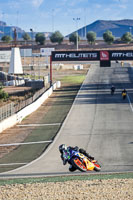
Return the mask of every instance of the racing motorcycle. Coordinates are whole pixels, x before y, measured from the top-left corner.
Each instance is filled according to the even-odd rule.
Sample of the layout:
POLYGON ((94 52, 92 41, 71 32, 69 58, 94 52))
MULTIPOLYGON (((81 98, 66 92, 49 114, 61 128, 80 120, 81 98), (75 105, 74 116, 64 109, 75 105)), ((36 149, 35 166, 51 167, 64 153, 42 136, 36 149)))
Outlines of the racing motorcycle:
POLYGON ((70 165, 70 166, 69 170, 71 171, 75 171, 77 169, 83 172, 90 171, 100 171, 101 169, 101 167, 99 163, 95 160, 91 160, 81 153, 77 152, 79 151, 71 150, 64 150, 62 153, 62 158, 65 164, 68 162, 70 165))
POLYGON ((111 95, 114 95, 115 91, 115 87, 113 85, 111 88, 111 95))

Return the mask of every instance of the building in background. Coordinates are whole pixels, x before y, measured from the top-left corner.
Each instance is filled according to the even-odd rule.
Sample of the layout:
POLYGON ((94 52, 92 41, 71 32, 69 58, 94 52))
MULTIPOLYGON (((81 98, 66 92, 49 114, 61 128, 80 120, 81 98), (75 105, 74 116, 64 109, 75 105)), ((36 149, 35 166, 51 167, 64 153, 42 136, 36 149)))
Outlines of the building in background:
MULTIPOLYGON (((17 40, 21 40, 23 39, 23 35, 25 32, 25 31, 20 28, 21 27, 13 26, 9 26, 5 23, 7 22, 0 21, 0 40, 3 36, 7 35, 12 37, 13 39, 14 35, 14 30, 16 29, 17 36, 17 40)), ((36 32, 32 29, 33 30, 32 32, 29 30, 30 31, 25 33, 28 33, 30 37, 30 38, 34 40, 36 35, 38 32, 36 32)), ((46 38, 49 38, 52 33, 50 32, 43 32, 46 38)))
POLYGON ((22 35, 26 32, 20 28, 16 26, 9 26, 5 23, 7 22, 4 22, 0 21, 0 38, 1 38, 6 35, 11 36, 13 39, 14 29, 16 29, 17 34, 17 38, 20 39, 22 38, 22 35))

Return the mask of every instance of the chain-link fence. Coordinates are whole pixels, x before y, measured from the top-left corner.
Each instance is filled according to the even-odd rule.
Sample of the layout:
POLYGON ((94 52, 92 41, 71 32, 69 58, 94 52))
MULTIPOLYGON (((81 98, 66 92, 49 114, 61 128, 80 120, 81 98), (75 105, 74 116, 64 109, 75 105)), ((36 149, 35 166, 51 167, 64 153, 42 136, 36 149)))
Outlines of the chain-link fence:
POLYGON ((37 99, 45 92, 45 88, 43 88, 41 89, 36 92, 35 93, 33 96, 27 99, 23 100, 18 103, 14 104, 16 103, 11 103, 4 106, 0 107, 0 121, 1 121, 7 118, 15 113, 16 113, 25 107, 32 103, 37 99))
POLYGON ((1 107, 0 108, 0 121, 1 121, 9 117, 15 113, 15 110, 14 103, 10 103, 10 104, 5 105, 1 107))
POLYGON ((35 101, 37 99, 45 92, 45 88, 43 88, 41 89, 36 92, 35 93, 32 97, 26 99, 21 101, 18 103, 14 105, 15 109, 15 113, 16 113, 25 107, 29 105, 35 101))

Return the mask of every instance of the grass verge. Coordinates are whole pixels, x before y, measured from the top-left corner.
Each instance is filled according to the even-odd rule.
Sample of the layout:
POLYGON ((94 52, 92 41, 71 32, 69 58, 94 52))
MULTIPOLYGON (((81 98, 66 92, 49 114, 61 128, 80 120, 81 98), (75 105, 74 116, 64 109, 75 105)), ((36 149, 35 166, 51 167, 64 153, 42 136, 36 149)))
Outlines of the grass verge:
POLYGON ((83 181, 90 180, 99 180, 116 179, 131 179, 129 178, 133 179, 133 173, 131 172, 132 173, 127 173, 111 174, 99 174, 93 175, 95 174, 77 175, 64 176, 52 177, 36 178, 26 178, 20 179, 22 178, 14 179, 10 179, 6 180, 0 179, 0 185, 18 184, 22 184, 31 183, 29 184, 37 183, 54 182, 61 182, 72 181, 79 180, 83 181))
POLYGON ((67 83, 66 82, 68 83, 75 84, 81 84, 84 80, 84 75, 72 76, 74 75, 70 76, 64 76, 61 80, 61 82, 67 83))

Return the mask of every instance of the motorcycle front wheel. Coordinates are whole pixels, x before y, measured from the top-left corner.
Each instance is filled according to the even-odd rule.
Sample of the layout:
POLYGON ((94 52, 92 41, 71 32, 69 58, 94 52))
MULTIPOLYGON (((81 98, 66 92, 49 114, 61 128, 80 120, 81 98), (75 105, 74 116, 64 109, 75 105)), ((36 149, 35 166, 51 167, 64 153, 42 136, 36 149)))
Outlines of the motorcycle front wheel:
POLYGON ((94 168, 95 171, 100 171, 101 169, 101 167, 99 163, 98 162, 94 162, 96 163, 93 163, 95 167, 94 168))
POLYGON ((76 168, 83 172, 86 172, 87 170, 87 169, 83 163, 81 162, 79 158, 73 158, 71 161, 72 165, 76 168))
POLYGON ((73 172, 78 169, 74 167, 75 166, 70 165, 69 170, 71 172, 73 172))

